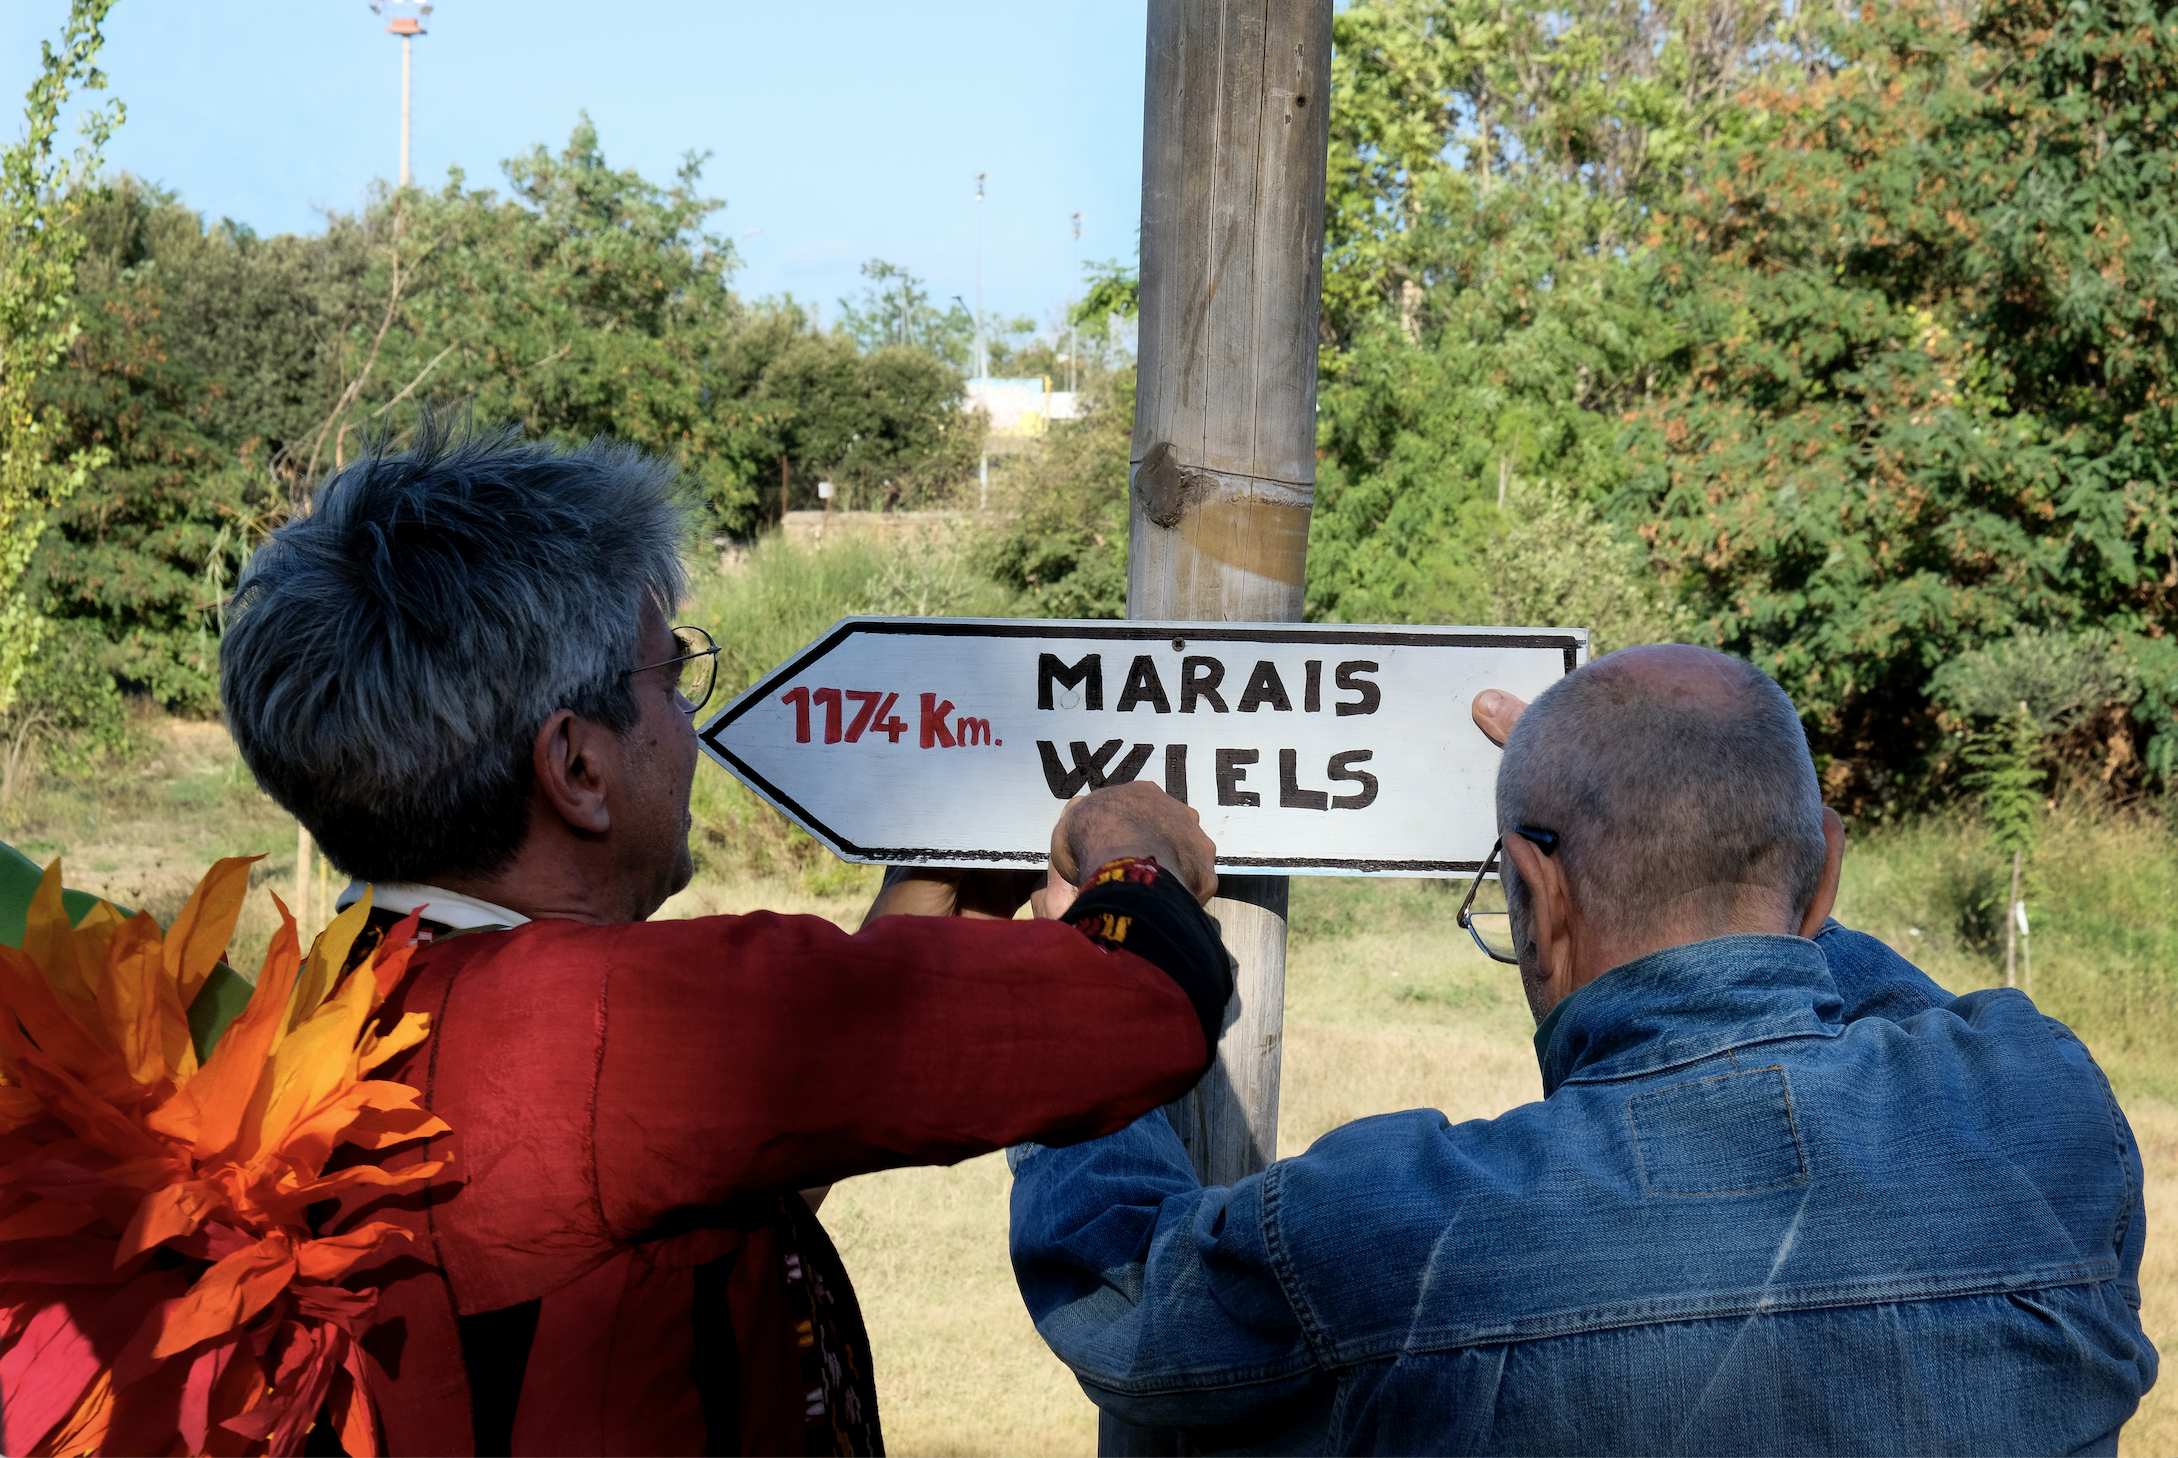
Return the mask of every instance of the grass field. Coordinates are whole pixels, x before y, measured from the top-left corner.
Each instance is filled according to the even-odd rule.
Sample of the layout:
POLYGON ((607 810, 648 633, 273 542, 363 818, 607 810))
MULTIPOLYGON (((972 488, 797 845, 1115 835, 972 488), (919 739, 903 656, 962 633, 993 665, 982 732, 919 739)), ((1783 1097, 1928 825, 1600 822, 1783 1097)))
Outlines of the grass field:
MULTIPOLYGON (((1540 1095, 1528 1017, 1513 974, 1483 959, 1450 923, 1458 893, 1440 883, 1301 880, 1294 893, 1279 1149, 1294 1154, 1328 1129, 1365 1114, 1429 1105, 1457 1119, 1488 1116, 1540 1095)), ((994 1155, 944 1170, 899 1171, 845 1182, 832 1193, 823 1214, 854 1273, 871 1329, 889 1444, 896 1454, 1092 1453, 1095 1413, 1036 1336, 1015 1295, 1005 1253, 1007 1171, 994 1155)), ((2178 1087, 2169 1070, 2178 1035, 2167 990, 2178 974, 2178 860, 2163 822, 2066 811, 2049 819, 2029 896, 2036 915, 2036 995, 2075 1024, 2109 1067, 2147 1160, 2150 1234, 2144 1278, 2147 1330, 2166 1349, 2178 1330, 2178 1087)), ((65 855, 69 882, 170 919, 204 868, 220 854, 266 854, 255 881, 286 896, 293 882, 294 823, 256 791, 218 727, 160 720, 144 726, 154 752, 93 777, 31 785, 5 811, 0 834, 38 860, 65 855)), ((1883 935, 1956 991, 2001 980, 1984 903, 1990 876, 1971 824, 1937 819, 1861 837, 1850 852, 1840 919, 1883 935)), ((756 854, 714 835, 701 877, 661 914, 686 916, 770 907, 858 922, 875 878, 766 829, 756 854)), ((2178 1454, 2178 1387, 2167 1384, 2152 1394, 2122 1440, 2126 1454, 2178 1454)), ((254 967, 276 920, 268 896, 252 895, 235 947, 236 961, 254 967)), ((708 765, 699 771, 699 806, 754 814, 708 765)))

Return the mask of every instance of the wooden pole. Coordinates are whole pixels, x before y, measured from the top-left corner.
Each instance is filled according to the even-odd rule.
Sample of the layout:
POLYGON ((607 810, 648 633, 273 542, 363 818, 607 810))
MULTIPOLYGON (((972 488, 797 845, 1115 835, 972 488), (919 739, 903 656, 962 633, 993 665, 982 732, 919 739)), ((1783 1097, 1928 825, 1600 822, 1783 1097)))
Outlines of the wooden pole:
POLYGON ((2015 849, 2014 863, 2011 872, 2009 897, 2006 908, 2005 921, 2007 932, 2006 987, 2017 986, 2015 972, 2016 961, 2018 905, 2020 898, 2020 886, 2023 861, 2023 850, 2015 849))
POLYGON ((401 38, 402 56, 401 136, 400 141, 400 186, 406 188, 412 185, 411 158, 411 112, 412 34, 403 34, 401 38))
POLYGON ((2024 990, 2031 996, 2033 989, 2031 949, 2031 934, 2027 926, 2027 921, 2023 901, 2015 901, 2015 918, 2021 925, 2021 936, 2020 940, 2024 975, 2024 990))
MULTIPOLYGON (((1146 71, 1137 422, 1132 451, 1128 601, 1129 618, 1207 621, 1297 621, 1302 617, 1305 555, 1315 473, 1315 417, 1333 0, 1150 0, 1146 71)), ((1232 1184, 1275 1158, 1288 888, 1286 877, 1227 876, 1210 908, 1239 967, 1216 1062, 1196 1091, 1167 1110, 1207 1184, 1232 1184)), ((1107 1455, 1178 1452, 1177 1435, 1134 1429, 1102 1417, 1099 1450, 1107 1455)))
POLYGON ((309 831, 298 823, 294 898, 291 912, 298 924, 298 934, 307 940, 309 933, 303 925, 309 920, 310 912, 309 897, 313 842, 309 831))

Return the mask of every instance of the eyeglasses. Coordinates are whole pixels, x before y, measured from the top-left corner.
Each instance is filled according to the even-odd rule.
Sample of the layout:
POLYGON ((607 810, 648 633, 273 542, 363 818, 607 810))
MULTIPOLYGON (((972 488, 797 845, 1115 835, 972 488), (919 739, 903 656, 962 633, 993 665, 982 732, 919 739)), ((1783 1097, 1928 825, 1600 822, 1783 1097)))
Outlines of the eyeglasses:
MULTIPOLYGON (((1500 837, 1483 863, 1457 914, 1457 924, 1468 931, 1478 947, 1494 960, 1517 966, 1519 959, 1501 873, 1499 880, 1486 880, 1499 866, 1504 841, 1500 837)), ((1556 832, 1517 826, 1513 832, 1537 845, 1545 856, 1553 856, 1559 844, 1556 832)))
POLYGON ((660 668, 674 668, 675 690, 684 700, 683 712, 692 716, 700 711, 711 695, 715 685, 717 660, 720 648, 706 631, 698 627, 684 625, 672 629, 676 642, 682 650, 676 657, 628 670, 627 676, 660 668))

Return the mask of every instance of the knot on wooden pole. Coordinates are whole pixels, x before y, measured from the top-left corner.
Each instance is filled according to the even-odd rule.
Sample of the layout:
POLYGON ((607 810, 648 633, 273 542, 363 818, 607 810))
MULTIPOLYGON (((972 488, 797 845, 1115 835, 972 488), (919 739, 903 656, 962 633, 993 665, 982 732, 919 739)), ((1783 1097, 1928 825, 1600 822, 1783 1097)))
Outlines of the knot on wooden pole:
POLYGON ((1169 442, 1156 442, 1148 451, 1135 473, 1135 486, 1145 514, 1156 525, 1168 529, 1175 527, 1185 512, 1187 505, 1188 474, 1181 465, 1176 448, 1169 442))

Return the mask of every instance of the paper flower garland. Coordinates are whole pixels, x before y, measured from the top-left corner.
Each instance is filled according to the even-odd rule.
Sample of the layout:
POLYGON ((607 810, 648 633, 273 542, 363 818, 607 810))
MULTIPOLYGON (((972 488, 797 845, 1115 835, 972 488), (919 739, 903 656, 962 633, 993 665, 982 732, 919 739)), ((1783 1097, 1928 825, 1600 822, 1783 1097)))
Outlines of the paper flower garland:
POLYGON ((321 1239, 310 1228, 305 1209, 360 1185, 411 1185, 440 1171, 443 1160, 389 1172, 365 1161, 326 1171, 339 1145, 376 1150, 448 1130, 406 1085, 367 1079, 369 1071, 428 1036, 427 1016, 411 1012, 380 1033, 372 1017, 406 972, 414 917, 386 937, 373 958, 341 975, 369 909, 368 897, 334 920, 304 959, 286 907, 249 1001, 200 1066, 186 1011, 226 948, 247 890, 249 859, 224 859, 211 868, 168 933, 143 913, 127 919, 102 902, 73 928, 62 905, 59 861, 48 868, 31 905, 23 950, 0 947, 0 1447, 7 1454, 298 1453, 318 1412, 328 1404, 351 1456, 381 1451, 359 1348, 377 1293, 344 1280, 408 1246, 406 1230, 380 1222, 321 1239))

